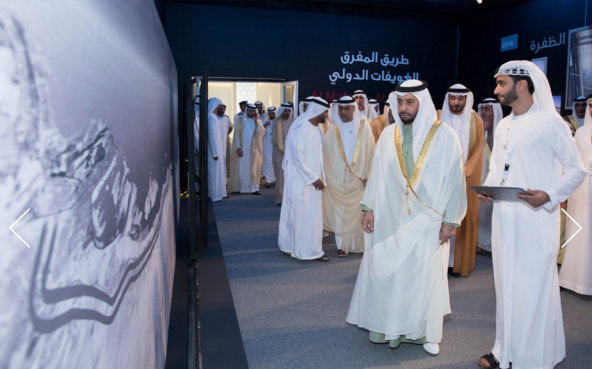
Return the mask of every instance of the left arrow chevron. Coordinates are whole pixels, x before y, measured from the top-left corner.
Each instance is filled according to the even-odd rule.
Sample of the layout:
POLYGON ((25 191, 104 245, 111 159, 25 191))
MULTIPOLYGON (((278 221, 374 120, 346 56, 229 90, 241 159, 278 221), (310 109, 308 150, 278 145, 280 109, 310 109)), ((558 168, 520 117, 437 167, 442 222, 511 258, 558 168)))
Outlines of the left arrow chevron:
POLYGON ((19 221, 29 212, 30 208, 13 223, 9 228, 26 246, 30 248, 30 247, 16 232, 12 229, 18 222, 19 221))

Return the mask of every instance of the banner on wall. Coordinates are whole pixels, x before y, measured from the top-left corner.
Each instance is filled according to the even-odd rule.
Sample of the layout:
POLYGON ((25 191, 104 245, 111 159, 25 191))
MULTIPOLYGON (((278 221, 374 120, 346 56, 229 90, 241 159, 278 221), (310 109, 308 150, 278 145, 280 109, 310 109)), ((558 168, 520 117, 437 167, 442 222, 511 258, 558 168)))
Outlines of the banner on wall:
POLYGON ((388 98, 388 93, 394 90, 396 85, 405 81, 412 79, 420 79, 420 73, 416 70, 410 67, 410 60, 403 54, 391 57, 388 53, 380 53, 374 50, 365 56, 360 52, 357 53, 346 51, 340 57, 335 71, 328 74, 328 81, 331 87, 335 86, 335 88, 330 90, 314 90, 311 96, 318 96, 328 101, 336 100, 345 95, 350 95, 362 85, 366 85, 370 82, 374 82, 375 90, 382 92, 366 91, 369 99, 374 99, 383 104, 388 98))
POLYGON ((585 96, 592 94, 592 26, 569 30, 568 43, 568 56, 567 65, 566 88, 566 97, 563 108, 571 110, 573 101, 576 97, 584 95, 585 96))
POLYGON ((177 78, 175 66, 153 2, 149 0, 119 2, 76 2, 10 1, 0 3, 0 198, 0 237, 2 248, 0 260, 0 368, 164 368, 175 261, 175 222, 178 187, 177 108, 177 78), (13 230, 8 227, 18 218, 13 230))

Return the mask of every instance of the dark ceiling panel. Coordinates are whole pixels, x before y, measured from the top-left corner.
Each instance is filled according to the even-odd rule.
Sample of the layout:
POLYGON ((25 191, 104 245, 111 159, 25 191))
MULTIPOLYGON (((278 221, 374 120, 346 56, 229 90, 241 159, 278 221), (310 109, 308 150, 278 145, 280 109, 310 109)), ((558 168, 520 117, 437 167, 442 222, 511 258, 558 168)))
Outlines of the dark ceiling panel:
POLYGON ((346 15, 353 15, 369 17, 420 20, 425 16, 429 20, 440 20, 446 22, 458 22, 469 17, 478 17, 505 10, 510 10, 514 7, 533 1, 534 0, 483 0, 483 4, 478 4, 476 0, 372 0, 368 1, 356 0, 320 0, 312 1, 302 0, 280 1, 252 0, 239 1, 235 0, 218 0, 214 1, 204 0, 159 0, 166 2, 177 2, 225 6, 262 8, 301 11, 305 11, 346 15))

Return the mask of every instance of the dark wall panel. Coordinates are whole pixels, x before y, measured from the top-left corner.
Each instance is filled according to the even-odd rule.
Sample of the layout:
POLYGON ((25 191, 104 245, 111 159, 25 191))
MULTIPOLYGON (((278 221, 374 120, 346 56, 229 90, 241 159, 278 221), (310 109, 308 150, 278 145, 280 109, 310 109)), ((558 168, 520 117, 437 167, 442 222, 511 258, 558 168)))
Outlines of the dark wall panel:
POLYGON ((554 94, 565 96, 568 48, 567 41, 569 30, 584 26, 592 20, 590 14, 592 6, 592 0, 538 0, 515 8, 510 12, 500 12, 466 22, 460 27, 460 49, 459 80, 474 91, 476 101, 492 96, 495 88, 494 71, 504 62, 512 60, 531 60, 535 58, 547 57, 547 76, 554 94), (518 33, 518 49, 501 52, 501 38, 518 33), (549 41, 552 36, 557 42, 562 33, 565 33, 565 43, 557 46, 542 49, 538 48, 545 40, 549 41), (532 49, 532 40, 536 46, 532 49))
POLYGON ((454 83, 457 45, 456 27, 446 23, 430 22, 413 22, 291 11, 210 6, 193 4, 168 3, 166 10, 166 32, 177 65, 180 85, 192 75, 203 73, 205 65, 209 68, 210 75, 241 77, 287 78, 300 81, 299 92, 300 99, 315 94, 327 98, 338 97, 343 94, 350 94, 357 89, 364 89, 371 98, 386 98, 395 85, 390 82, 372 80, 383 73, 402 78, 418 73, 419 78, 428 81, 436 102, 441 101, 446 87, 454 83), (341 60, 346 51, 356 57, 360 51, 364 57, 372 58, 375 52, 376 57, 371 63, 359 62, 344 65, 341 60), (408 65, 383 66, 381 62, 386 54, 402 61, 401 55, 408 61, 408 65), (344 79, 339 79, 333 85, 329 77, 336 71, 340 76, 351 73, 352 79, 349 83, 344 79), (356 74, 365 76, 363 80, 353 80, 356 74))

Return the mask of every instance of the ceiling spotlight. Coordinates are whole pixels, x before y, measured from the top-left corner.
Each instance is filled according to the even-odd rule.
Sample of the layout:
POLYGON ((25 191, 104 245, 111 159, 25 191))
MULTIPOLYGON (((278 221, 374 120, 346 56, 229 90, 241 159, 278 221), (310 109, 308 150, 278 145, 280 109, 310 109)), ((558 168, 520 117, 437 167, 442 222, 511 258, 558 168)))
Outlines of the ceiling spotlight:
POLYGON ((483 0, 476 0, 478 4, 482 4, 483 0))

